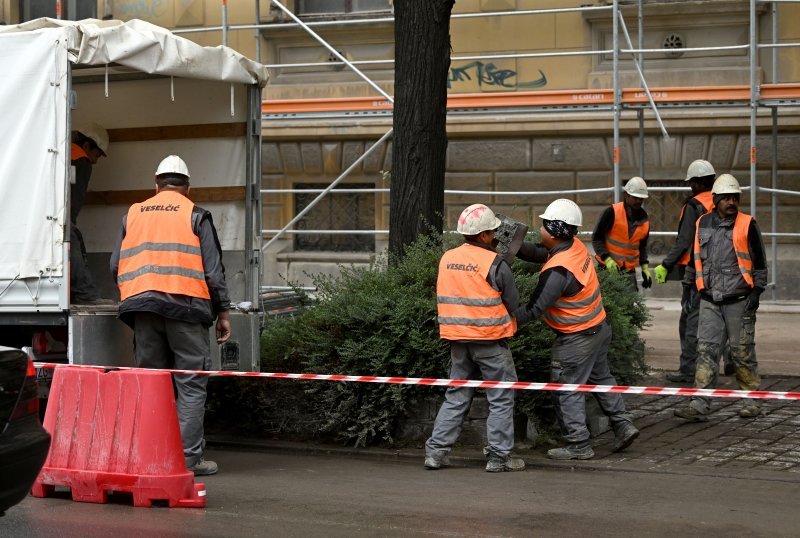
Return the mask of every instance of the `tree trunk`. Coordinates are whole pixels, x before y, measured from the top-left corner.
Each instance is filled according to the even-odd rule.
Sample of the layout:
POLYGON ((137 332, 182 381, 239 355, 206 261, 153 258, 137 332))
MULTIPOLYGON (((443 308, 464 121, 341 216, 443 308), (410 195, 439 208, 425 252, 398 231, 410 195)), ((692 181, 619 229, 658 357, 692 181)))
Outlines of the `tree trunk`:
POLYGON ((443 223, 445 161, 447 144, 446 123, 447 82, 450 63, 450 46, 449 23, 454 0, 395 0, 395 76, 394 131, 391 182, 389 249, 395 260, 402 258, 406 246, 431 228, 441 231, 443 223))

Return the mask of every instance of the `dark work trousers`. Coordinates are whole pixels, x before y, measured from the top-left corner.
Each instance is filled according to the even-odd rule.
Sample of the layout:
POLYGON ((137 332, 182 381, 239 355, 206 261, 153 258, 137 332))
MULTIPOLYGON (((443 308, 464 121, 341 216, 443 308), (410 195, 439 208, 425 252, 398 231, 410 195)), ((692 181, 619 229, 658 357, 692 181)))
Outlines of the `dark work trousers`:
POLYGON ((82 235, 78 228, 73 223, 70 233, 70 290, 71 302, 78 303, 85 301, 91 301, 100 297, 99 291, 94 283, 91 273, 88 266, 88 260, 82 235))
POLYGON ((681 312, 679 322, 679 332, 681 349, 679 369, 680 373, 692 376, 694 375, 697 361, 698 331, 700 300, 700 295, 695 285, 685 284, 682 284, 683 291, 681 299, 681 312))
MULTIPOLYGON (((681 312, 679 322, 679 332, 681 349, 679 372, 694 377, 698 358, 698 334, 700 303, 700 295, 695 285, 682 284, 683 291, 681 299, 681 312)), ((730 348, 726 340, 720 350, 720 354, 725 364, 732 362, 730 348)))
MULTIPOLYGON (((506 344, 495 341, 484 343, 466 343, 453 341, 451 345, 451 359, 450 378, 459 380, 464 379, 476 379, 480 376, 483 380, 516 382, 517 377, 512 355, 506 344)), ((431 437, 426 441, 426 457, 449 452, 461 433, 463 422, 469 411, 471 402, 476 389, 469 387, 447 387, 445 399, 436 417, 431 437)), ((499 456, 507 456, 512 452, 514 441, 514 389, 485 389, 490 411, 486 423, 489 452, 499 456)))
MULTIPOLYGON (((169 319, 150 312, 135 313, 134 348, 137 366, 143 368, 161 368, 195 370, 209 370, 211 366, 209 329, 198 323, 191 323, 169 319)), ((203 424, 208 376, 191 374, 174 374, 173 379, 176 395, 177 411, 187 469, 201 461, 205 445, 203 424)))
POLYGON ((638 288, 636 273, 635 269, 630 271, 622 271, 623 276, 625 276, 627 281, 629 291, 632 293, 638 293, 639 289, 638 288))
MULTIPOLYGON (((609 325, 605 321, 600 324, 596 333, 560 334, 555 338, 551 354, 551 381, 557 383, 572 384, 617 385, 616 381, 610 372, 607 361, 607 354, 612 335, 609 325)), ((585 397, 583 392, 557 392, 556 397, 557 403, 556 410, 565 440, 570 444, 576 444, 588 441, 590 434, 586 424, 585 397)), ((615 432, 621 426, 630 421, 621 395, 610 393, 594 393, 602 410, 608 417, 615 432)))
MULTIPOLYGON (((755 331, 756 313, 745 310, 746 298, 729 304, 720 305, 702 299, 700 307, 698 341, 698 359, 695 377, 695 388, 715 388, 718 378, 720 353, 727 337, 730 347, 731 355, 739 388, 746 391, 758 390, 760 385, 755 348, 755 331)), ((709 413, 711 405, 711 398, 692 397, 691 406, 703 413, 709 413)))

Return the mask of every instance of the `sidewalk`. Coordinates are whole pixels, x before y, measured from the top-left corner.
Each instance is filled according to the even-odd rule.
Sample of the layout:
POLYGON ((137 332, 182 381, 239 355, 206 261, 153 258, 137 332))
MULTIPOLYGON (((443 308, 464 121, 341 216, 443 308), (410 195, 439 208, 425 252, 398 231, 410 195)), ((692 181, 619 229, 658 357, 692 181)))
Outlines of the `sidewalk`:
MULTIPOLYGON (((740 401, 733 399, 715 398, 708 423, 690 423, 673 416, 673 410, 687 401, 686 397, 625 395, 625 402, 642 434, 625 452, 611 453, 613 433, 607 432, 593 439, 595 458, 585 461, 556 462, 545 457, 547 449, 557 445, 543 441, 537 446, 519 444, 514 448, 517 455, 524 458, 530 469, 549 468, 622 471, 697 475, 734 476, 772 480, 800 482, 800 401, 767 400, 762 403, 764 414, 757 419, 743 419, 738 416, 740 401)), ((800 321, 800 303, 762 303, 758 313, 756 343, 763 390, 800 392, 800 360, 794 358, 798 341, 796 324, 800 321)), ((680 306, 679 301, 647 299, 653 318, 643 337, 646 341, 646 360, 653 369, 651 375, 639 384, 647 386, 669 386, 664 373, 676 368, 680 351, 678 340, 678 321, 680 306)), ((321 454, 416 462, 421 466, 425 455, 422 446, 395 449, 371 448, 361 449, 323 444, 216 437, 208 438, 211 445, 284 452, 305 452, 321 454)), ((450 457, 453 465, 482 467, 486 461, 479 447, 457 446, 450 457)), ((719 388, 737 389, 735 378, 720 376, 719 388)))
MULTIPOLYGON (((756 331, 756 350, 760 373, 767 378, 773 376, 800 376, 800 359, 796 358, 796 353, 800 340, 800 330, 797 325, 800 321, 800 302, 784 302, 778 303, 762 302, 757 314, 756 331)), ((677 370, 679 362, 680 348, 678 325, 680 314, 680 300, 646 299, 652 317, 651 325, 641 334, 646 343, 646 360, 653 369, 671 371, 677 370)))

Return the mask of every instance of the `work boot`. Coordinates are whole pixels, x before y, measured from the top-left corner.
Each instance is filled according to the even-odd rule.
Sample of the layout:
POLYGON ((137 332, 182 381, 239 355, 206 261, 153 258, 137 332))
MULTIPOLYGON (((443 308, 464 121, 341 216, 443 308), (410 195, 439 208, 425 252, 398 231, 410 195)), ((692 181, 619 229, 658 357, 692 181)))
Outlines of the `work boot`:
POLYGON ((590 444, 587 442, 582 444, 569 444, 564 447, 552 449, 548 450, 547 454, 549 458, 557 460, 571 460, 575 459, 580 460, 587 460, 594 457, 594 452, 590 444))
POLYGON ((761 407, 758 403, 750 402, 743 405, 739 412, 739 416, 743 418, 754 418, 759 416, 761 412, 761 407))
POLYGON ((615 431, 615 437, 612 448, 612 452, 618 452, 623 450, 630 446, 633 442, 639 436, 640 432, 631 422, 626 422, 615 431))
POLYGON ((509 456, 498 456, 493 454, 488 457, 488 460, 486 466, 486 472, 502 472, 506 471, 510 472, 517 471, 521 471, 525 469, 525 463, 522 459, 509 456))
POLYGON ((424 464, 425 468, 431 470, 438 470, 443 467, 449 467, 450 464, 449 459, 449 454, 445 451, 437 451, 425 457, 424 464))
POLYGON ((691 374, 687 374, 679 371, 677 372, 670 372, 666 374, 666 379, 671 382, 678 383, 694 383, 695 376, 691 374))
POLYGON ((216 474, 218 470, 218 466, 215 462, 207 460, 200 459, 194 466, 188 468, 189 471, 193 472, 195 476, 207 476, 216 474))
POLYGON ((674 410, 674 415, 680 418, 687 420, 691 422, 708 422, 708 414, 699 410, 690 404, 674 410))

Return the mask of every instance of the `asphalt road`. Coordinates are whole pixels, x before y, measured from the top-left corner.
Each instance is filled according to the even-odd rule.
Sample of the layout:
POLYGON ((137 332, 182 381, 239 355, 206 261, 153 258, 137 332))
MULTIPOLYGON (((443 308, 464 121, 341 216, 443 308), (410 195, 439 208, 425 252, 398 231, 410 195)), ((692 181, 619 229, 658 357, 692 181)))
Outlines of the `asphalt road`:
POLYGON ((475 465, 428 472, 420 463, 299 454, 215 451, 207 455, 220 463, 221 474, 204 479, 209 493, 207 509, 133 508, 124 497, 104 505, 73 503, 68 497, 41 499, 29 497, 0 520, 0 537, 126 537, 130 536, 195 537, 271 536, 301 537, 318 536, 568 536, 582 534, 594 536, 798 536, 800 530, 797 502, 800 497, 800 476, 738 477, 731 475, 604 471, 535 468, 516 473, 488 474, 475 465))

